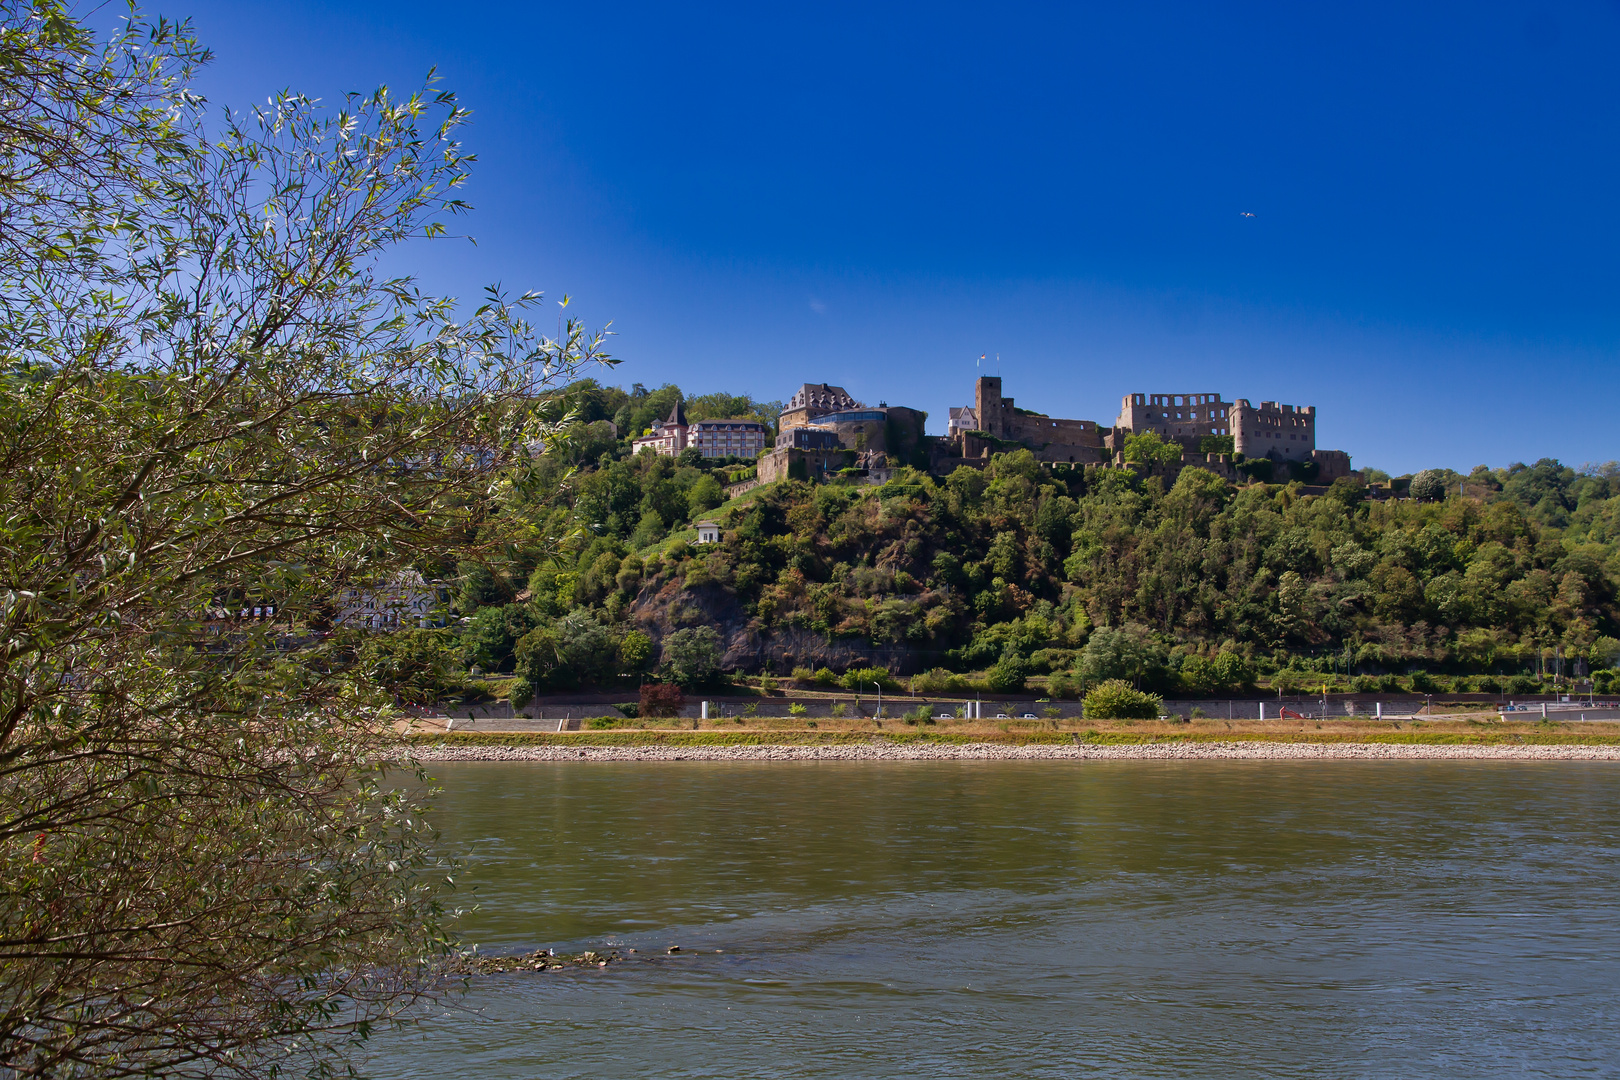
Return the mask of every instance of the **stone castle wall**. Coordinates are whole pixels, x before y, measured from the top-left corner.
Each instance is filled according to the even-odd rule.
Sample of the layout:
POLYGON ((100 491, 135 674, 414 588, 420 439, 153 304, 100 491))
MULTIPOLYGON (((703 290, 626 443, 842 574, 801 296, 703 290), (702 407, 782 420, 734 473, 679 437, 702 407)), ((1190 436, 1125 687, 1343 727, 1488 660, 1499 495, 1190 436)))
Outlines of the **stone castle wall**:
POLYGON ((1268 457, 1274 460, 1312 461, 1315 449, 1315 407, 1284 405, 1273 402, 1262 402, 1259 407, 1252 406, 1247 399, 1239 399, 1231 408, 1231 425, 1235 443, 1235 451, 1248 457, 1268 457))
POLYGON ((839 449, 807 450, 789 447, 770 450, 757 459, 756 474, 760 483, 769 483, 784 479, 823 480, 854 464, 855 452, 839 449))
POLYGON ((1115 431, 1130 434, 1152 431, 1168 442, 1177 442, 1189 449, 1197 450, 1201 439, 1208 435, 1232 435, 1229 412, 1233 404, 1223 400, 1219 393, 1195 393, 1191 394, 1125 394, 1115 426, 1115 431))
POLYGON ((1004 441, 1021 443, 1030 449, 1038 460, 1071 463, 1095 463, 1104 459, 1102 431, 1094 421, 1056 418, 1016 408, 1012 398, 1003 397, 1001 377, 980 377, 975 384, 975 409, 979 430, 1004 441))

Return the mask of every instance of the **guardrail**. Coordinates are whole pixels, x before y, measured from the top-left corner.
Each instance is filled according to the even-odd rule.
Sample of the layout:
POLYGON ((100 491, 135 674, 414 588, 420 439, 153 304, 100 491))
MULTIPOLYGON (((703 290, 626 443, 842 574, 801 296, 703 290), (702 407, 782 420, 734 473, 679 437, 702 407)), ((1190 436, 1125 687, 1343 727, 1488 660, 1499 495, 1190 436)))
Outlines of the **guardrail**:
POLYGON ((1510 703, 1499 708, 1499 717, 1505 720, 1521 720, 1531 717, 1546 719, 1620 719, 1620 702, 1613 701, 1597 702, 1593 699, 1585 702, 1536 702, 1520 704, 1510 703))

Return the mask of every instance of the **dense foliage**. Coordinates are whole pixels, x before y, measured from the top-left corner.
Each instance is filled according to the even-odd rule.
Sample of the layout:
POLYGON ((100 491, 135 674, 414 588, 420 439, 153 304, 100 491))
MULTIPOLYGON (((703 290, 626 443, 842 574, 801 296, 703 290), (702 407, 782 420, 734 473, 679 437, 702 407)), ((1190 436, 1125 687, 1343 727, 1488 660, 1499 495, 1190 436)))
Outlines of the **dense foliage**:
MULTIPOLYGON (((1556 666, 1609 668, 1616 655, 1620 477, 1613 466, 1576 471, 1551 460, 1464 476, 1439 469, 1423 479, 1421 498, 1373 500, 1358 481, 1338 480, 1324 494, 1302 495, 1299 483, 1234 485, 1193 466, 1171 482, 1125 469, 1042 467, 1027 450, 999 455, 983 470, 964 467, 941 479, 908 470, 881 486, 784 482, 749 492, 718 510, 727 527, 720 545, 697 549, 682 528, 697 514, 716 514, 719 465, 619 452, 545 490, 535 488, 509 505, 509 513, 570 520, 582 529, 569 559, 469 568, 460 597, 475 626, 527 620, 584 643, 599 660, 634 629, 661 644, 681 620, 682 598, 705 598, 704 612, 733 611, 721 621, 731 668, 757 670, 771 651, 739 643, 818 640, 888 657, 897 670, 977 671, 986 689, 1011 692, 1033 675, 1054 674, 1061 693, 1115 679, 1166 692, 1222 694, 1315 671, 1362 678, 1365 690, 1414 671, 1486 676, 1480 687, 1556 666)), ((553 686, 608 676, 639 678, 673 659, 648 653, 641 665, 577 666, 553 686)), ((790 655, 776 670, 820 666, 813 655, 790 655)), ((509 671, 519 656, 486 650, 478 655, 509 671)))
POLYGON ((446 875, 422 818, 425 784, 384 780, 398 747, 382 685, 423 700, 459 666, 458 641, 423 631, 364 644, 313 632, 344 585, 385 582, 458 557, 471 539, 498 544, 512 527, 532 549, 547 546, 533 528, 490 516, 497 488, 553 433, 526 406, 593 356, 600 340, 570 321, 556 342, 539 336, 525 319, 540 298, 491 296, 473 310, 381 274, 376 264, 400 242, 441 232, 467 168, 455 135, 466 114, 446 92, 352 95, 331 111, 290 93, 207 127, 189 81, 206 55, 184 26, 127 22, 102 41, 57 3, 0 1, 0 815, 0 1074, 11 1076, 248 1076, 342 1072, 357 1040, 435 988, 432 960, 447 949, 446 875))

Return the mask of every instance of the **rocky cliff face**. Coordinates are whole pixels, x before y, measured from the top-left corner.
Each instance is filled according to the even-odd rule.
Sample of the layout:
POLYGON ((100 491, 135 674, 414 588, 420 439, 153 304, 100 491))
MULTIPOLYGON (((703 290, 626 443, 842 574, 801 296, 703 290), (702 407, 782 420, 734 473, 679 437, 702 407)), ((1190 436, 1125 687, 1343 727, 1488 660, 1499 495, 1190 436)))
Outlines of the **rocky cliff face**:
POLYGON ((665 635, 683 627, 710 626, 719 632, 725 651, 721 666, 725 670, 785 674, 798 666, 842 671, 850 667, 882 666, 899 675, 911 672, 921 667, 910 651, 901 646, 876 646, 863 638, 831 637, 795 627, 766 628, 749 616, 733 592, 719 585, 686 586, 679 578, 656 581, 643 588, 631 606, 630 616, 637 628, 648 634, 658 650, 665 635))

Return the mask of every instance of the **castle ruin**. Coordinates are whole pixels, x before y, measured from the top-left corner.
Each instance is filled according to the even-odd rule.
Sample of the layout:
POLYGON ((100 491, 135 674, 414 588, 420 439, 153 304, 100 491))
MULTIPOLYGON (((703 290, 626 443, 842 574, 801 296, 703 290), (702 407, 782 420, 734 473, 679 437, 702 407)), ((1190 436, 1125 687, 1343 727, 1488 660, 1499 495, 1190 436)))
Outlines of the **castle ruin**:
POLYGON ((1231 436, 1229 412, 1232 406, 1217 393, 1189 394, 1138 394, 1126 394, 1114 427, 1132 433, 1153 431, 1166 441, 1178 442, 1188 449, 1198 449, 1203 436, 1231 436))
POLYGON ((900 406, 866 406, 833 384, 803 384, 781 413, 775 447, 758 458, 758 483, 787 478, 822 479, 850 469, 878 479, 902 463, 943 474, 962 464, 982 466, 995 454, 1014 448, 1026 448, 1042 463, 1057 466, 1096 465, 1126 467, 1125 442, 1131 436, 1149 432, 1182 450, 1181 465, 1195 464, 1237 482, 1246 476, 1270 478, 1274 466, 1285 466, 1287 476, 1322 484, 1352 473, 1346 452, 1317 450, 1315 443, 1316 408, 1263 401, 1256 408, 1246 397, 1228 401, 1220 393, 1126 394, 1112 428, 1090 420, 1059 418, 1017 406, 998 376, 982 376, 975 381, 973 406, 952 408, 945 437, 924 435, 925 413, 900 406))

